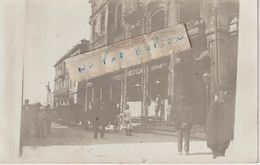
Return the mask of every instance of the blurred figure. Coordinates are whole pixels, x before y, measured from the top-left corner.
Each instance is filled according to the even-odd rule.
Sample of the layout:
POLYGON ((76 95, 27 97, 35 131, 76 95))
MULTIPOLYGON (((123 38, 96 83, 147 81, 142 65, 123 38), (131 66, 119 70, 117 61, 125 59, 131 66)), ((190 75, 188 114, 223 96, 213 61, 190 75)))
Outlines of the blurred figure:
POLYGON ((184 138, 185 144, 184 148, 186 155, 189 155, 189 148, 190 134, 192 127, 193 113, 191 108, 192 107, 187 104, 187 100, 186 96, 183 96, 181 102, 181 103, 176 109, 176 124, 178 132, 178 150, 179 154, 182 154, 182 149, 183 149, 182 144, 183 136, 184 138))
POLYGON ((93 113, 94 121, 93 119, 94 123, 94 139, 97 139, 98 137, 98 133, 101 125, 101 132, 100 137, 103 138, 104 138, 105 130, 105 124, 104 111, 104 107, 105 105, 103 101, 101 101, 97 102, 94 106, 93 104, 93 113))
POLYGON ((229 144, 232 139, 232 125, 233 127, 232 120, 232 109, 230 108, 229 99, 229 87, 226 85, 221 85, 219 88, 219 96, 216 101, 212 102, 209 113, 207 119, 206 125, 207 145, 212 151, 214 159, 219 156, 225 156, 225 152, 229 145, 229 144))
POLYGON ((29 101, 30 100, 26 99, 22 109, 21 120, 22 120, 21 124, 22 123, 21 127, 22 131, 22 135, 25 136, 27 136, 29 132, 30 120, 32 120, 28 117, 30 117, 30 112, 29 101))
POLYGON ((46 107, 42 106, 40 107, 39 116, 39 121, 38 126, 39 132, 39 136, 43 138, 45 137, 45 127, 47 130, 47 123, 49 116, 47 112, 46 111, 46 107))
POLYGON ((161 105, 160 112, 160 116, 163 120, 165 117, 165 100, 161 99, 161 105))
POLYGON ((48 115, 48 118, 45 119, 45 121, 47 129, 47 133, 50 134, 51 124, 52 115, 52 111, 49 103, 46 107, 46 110, 45 110, 48 115))
POLYGON ((162 100, 159 94, 158 94, 155 100, 155 116, 158 117, 158 113, 160 112, 161 108, 161 102, 162 100))
POLYGON ((129 109, 129 105, 127 103, 126 108, 123 114, 124 118, 125 128, 126 136, 132 136, 131 132, 132 134, 132 126, 131 113, 129 109))
POLYGON ((35 127, 36 136, 39 137, 40 136, 39 123, 39 114, 41 105, 42 104, 38 102, 34 108, 33 113, 34 129, 35 127))

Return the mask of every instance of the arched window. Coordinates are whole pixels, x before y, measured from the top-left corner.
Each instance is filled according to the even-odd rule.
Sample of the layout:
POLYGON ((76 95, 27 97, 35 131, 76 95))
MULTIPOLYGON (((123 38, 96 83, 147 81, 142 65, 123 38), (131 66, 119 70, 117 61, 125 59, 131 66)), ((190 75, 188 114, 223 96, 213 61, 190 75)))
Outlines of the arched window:
POLYGON ((154 31, 162 29, 165 27, 165 10, 162 10, 158 12, 153 15, 152 14, 151 21, 151 31, 154 31))

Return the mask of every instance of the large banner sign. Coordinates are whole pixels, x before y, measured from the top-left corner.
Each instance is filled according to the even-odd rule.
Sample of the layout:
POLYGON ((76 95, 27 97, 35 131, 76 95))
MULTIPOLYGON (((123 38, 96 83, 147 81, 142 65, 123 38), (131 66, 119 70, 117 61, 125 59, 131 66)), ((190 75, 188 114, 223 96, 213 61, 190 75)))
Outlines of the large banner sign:
POLYGON ((79 81, 89 79, 109 73, 145 62, 156 59, 176 53, 187 50, 191 48, 190 44, 184 24, 179 24, 174 26, 157 31, 147 34, 125 40, 106 46, 72 57, 66 60, 66 65, 68 69, 72 81, 79 81))

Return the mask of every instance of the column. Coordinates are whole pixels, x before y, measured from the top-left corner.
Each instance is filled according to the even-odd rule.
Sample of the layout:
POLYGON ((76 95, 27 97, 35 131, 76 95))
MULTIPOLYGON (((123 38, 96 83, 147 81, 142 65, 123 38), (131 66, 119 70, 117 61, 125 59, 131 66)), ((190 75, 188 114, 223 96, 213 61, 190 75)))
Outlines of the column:
POLYGON ((141 116, 144 117, 145 121, 144 119, 145 124, 147 123, 148 113, 148 64, 146 63, 142 63, 142 88, 141 88, 143 95, 142 103, 141 112, 141 116))
POLYGON ((109 95, 109 99, 111 102, 112 98, 112 80, 109 87, 109 92, 110 90, 109 95))
POLYGON ((174 97, 174 54, 173 54, 171 55, 170 56, 170 60, 168 66, 168 95, 171 96, 172 100, 174 97))
POLYGON ((85 101, 85 105, 84 110, 87 111, 88 107, 88 87, 86 83, 86 89, 85 96, 86 94, 85 101))
POLYGON ((125 107, 127 103, 127 83, 128 69, 126 69, 128 68, 124 69, 123 74, 123 81, 121 81, 121 94, 120 109, 122 111, 124 111, 125 107))

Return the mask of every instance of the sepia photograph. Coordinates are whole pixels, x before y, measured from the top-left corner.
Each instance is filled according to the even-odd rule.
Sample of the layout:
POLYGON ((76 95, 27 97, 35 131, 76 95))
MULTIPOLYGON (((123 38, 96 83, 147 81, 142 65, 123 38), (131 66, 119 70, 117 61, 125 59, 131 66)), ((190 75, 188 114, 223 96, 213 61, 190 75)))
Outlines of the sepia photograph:
MULTIPOLYGON (((3 66, 3 101, 15 99, 16 101, 6 101, 6 106, 2 106, 1 125, 12 125, 2 131, 0 144, 4 144, 0 162, 7 163, 102 163, 118 164, 133 163, 141 164, 164 163, 258 163, 257 62, 257 3, 241 0, 74 0, 25 0, 14 4, 10 2, 1 3, 4 13, 8 10, 11 19, 18 16, 10 11, 19 12, 22 6, 19 24, 24 28, 13 27, 9 29, 5 26, 3 38, 4 48, 12 51, 3 51, 3 59, 8 61, 3 66), (20 37, 22 43, 13 45, 6 42, 20 37), (16 67, 17 72, 7 75, 7 68, 16 67), (22 35, 10 32, 18 29, 22 35), (17 82, 8 84, 9 79, 17 82), (247 24, 241 20, 248 21, 253 24, 247 24), (242 37, 248 38, 252 37, 250 42, 242 37), (9 146, 10 140, 16 141, 9 146), (248 8, 243 11, 241 6, 248 8), (17 54, 16 49, 20 57, 11 54, 17 54), (249 6, 253 7, 250 13, 249 6), (8 156, 13 153, 18 155, 8 156)), ((3 24, 7 24, 9 15, 4 15, 3 24)))

